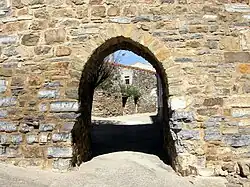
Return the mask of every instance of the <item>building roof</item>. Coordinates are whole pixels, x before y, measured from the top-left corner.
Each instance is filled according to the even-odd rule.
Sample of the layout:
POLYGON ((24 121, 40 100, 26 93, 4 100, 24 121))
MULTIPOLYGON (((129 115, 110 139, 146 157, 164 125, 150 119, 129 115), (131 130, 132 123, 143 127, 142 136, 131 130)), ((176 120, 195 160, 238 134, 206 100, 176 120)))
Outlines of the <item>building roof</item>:
POLYGON ((116 63, 112 63, 116 66, 117 66, 129 69, 144 71, 149 73, 156 74, 156 70, 154 69, 152 65, 143 64, 143 63, 138 62, 136 63, 131 65, 127 65, 116 63))

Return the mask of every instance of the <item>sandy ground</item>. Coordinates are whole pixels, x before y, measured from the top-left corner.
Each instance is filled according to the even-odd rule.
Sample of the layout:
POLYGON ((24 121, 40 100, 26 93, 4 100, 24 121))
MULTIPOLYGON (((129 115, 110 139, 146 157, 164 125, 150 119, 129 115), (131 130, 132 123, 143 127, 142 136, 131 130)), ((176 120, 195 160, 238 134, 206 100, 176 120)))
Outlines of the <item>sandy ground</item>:
POLYGON ((156 156, 142 153, 132 152, 118 152, 116 153, 112 153, 96 157, 90 161, 81 165, 81 167, 77 168, 70 172, 66 173, 55 173, 51 171, 45 171, 33 168, 20 168, 10 165, 0 164, 0 187, 70 187, 114 187, 192 187, 196 186, 203 187, 225 187, 225 180, 221 178, 197 178, 192 177, 184 178, 175 173, 170 166, 166 165, 156 156))

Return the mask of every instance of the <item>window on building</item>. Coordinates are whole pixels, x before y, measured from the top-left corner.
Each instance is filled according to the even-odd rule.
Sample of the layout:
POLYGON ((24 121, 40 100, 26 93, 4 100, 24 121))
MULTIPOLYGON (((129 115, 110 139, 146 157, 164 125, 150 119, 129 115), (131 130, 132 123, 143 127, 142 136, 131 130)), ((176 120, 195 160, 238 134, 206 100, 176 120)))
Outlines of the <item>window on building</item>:
POLYGON ((125 76, 125 84, 129 85, 130 84, 130 80, 129 76, 125 76))

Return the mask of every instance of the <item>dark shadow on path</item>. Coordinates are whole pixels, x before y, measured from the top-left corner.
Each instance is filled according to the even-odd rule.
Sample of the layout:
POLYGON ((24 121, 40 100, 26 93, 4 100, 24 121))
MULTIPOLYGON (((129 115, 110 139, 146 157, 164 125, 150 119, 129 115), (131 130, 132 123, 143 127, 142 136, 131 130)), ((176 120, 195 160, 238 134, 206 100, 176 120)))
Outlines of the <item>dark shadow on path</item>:
POLYGON ((145 124, 127 125, 115 124, 111 121, 94 121, 92 124, 91 136, 92 144, 92 155, 93 157, 104 154, 121 151, 130 151, 141 152, 149 154, 153 154, 157 156, 166 163, 169 163, 164 156, 165 155, 163 147, 164 140, 163 135, 163 125, 152 118, 154 122, 153 124, 145 124))

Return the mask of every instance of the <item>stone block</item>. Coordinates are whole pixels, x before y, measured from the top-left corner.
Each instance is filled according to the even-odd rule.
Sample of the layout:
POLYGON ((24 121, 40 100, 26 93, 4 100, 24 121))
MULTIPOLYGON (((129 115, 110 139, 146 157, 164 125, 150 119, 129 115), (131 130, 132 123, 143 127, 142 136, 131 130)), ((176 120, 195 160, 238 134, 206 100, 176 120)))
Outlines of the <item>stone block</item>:
POLYGON ((19 131, 23 133, 26 133, 31 131, 35 128, 33 127, 28 126, 30 125, 25 124, 21 124, 19 127, 19 131))
POLYGON ((2 118, 6 118, 8 114, 7 110, 0 110, 0 120, 2 118))
POLYGON ((10 140, 9 135, 5 134, 0 134, 0 145, 9 145, 10 144, 10 140))
POLYGON ((197 112, 199 115, 204 116, 209 116, 218 114, 218 109, 216 108, 204 108, 202 109, 198 109, 197 112))
POLYGON ((61 129, 60 130, 60 131, 65 132, 71 132, 71 131, 73 128, 75 124, 75 122, 67 122, 63 124, 61 129))
POLYGON ((175 60, 173 61, 178 62, 193 62, 193 59, 186 57, 182 57, 184 58, 175 58, 175 60))
POLYGON ((37 55, 43 55, 48 54, 51 49, 51 47, 49 46, 36 46, 34 49, 34 53, 37 55))
POLYGON ((0 67, 0 76, 7 77, 11 77, 13 72, 11 68, 8 68, 0 67))
POLYGON ((76 88, 72 89, 67 89, 65 92, 66 97, 70 99, 78 99, 78 89, 76 88))
POLYGON ((17 42, 18 38, 17 36, 13 35, 0 35, 0 45, 8 45, 15 44, 17 42))
POLYGON ((233 147, 238 147, 249 146, 250 144, 250 135, 224 135, 222 139, 223 142, 227 145, 229 145, 233 147))
POLYGON ((248 95, 242 96, 244 95, 238 96, 240 95, 237 95, 233 96, 228 97, 230 98, 225 99, 225 106, 228 107, 236 107, 241 108, 239 107, 245 108, 249 107, 250 109, 250 97, 248 95))
POLYGON ((46 98, 47 99, 52 99, 59 98, 59 91, 57 90, 42 90, 38 91, 38 98, 42 99, 46 98))
POLYGON ((69 56, 70 55, 72 51, 69 47, 65 46, 58 46, 56 49, 56 56, 60 57, 61 56, 69 56))
POLYGON ((46 31, 45 34, 45 40, 46 44, 51 44, 60 42, 64 42, 66 37, 66 33, 65 29, 61 28, 57 29, 51 29, 46 31))
POLYGON ((48 141, 48 133, 40 133, 39 138, 39 143, 42 144, 46 144, 48 141))
POLYGON ((40 103, 38 107, 40 112, 46 112, 48 109, 47 104, 43 103, 40 103))
POLYGON ((50 111, 53 112, 73 112, 78 111, 78 102, 68 101, 58 101, 56 102, 52 102, 50 105, 50 111))
POLYGON ((95 17, 105 17, 106 14, 106 10, 105 6, 92 6, 91 15, 95 17))
POLYGON ((14 145, 21 144, 23 140, 22 135, 18 134, 15 134, 11 135, 11 141, 14 145))
POLYGON ((250 176, 250 160, 246 161, 248 160, 241 160, 243 161, 239 161, 238 164, 240 170, 240 174, 242 177, 246 177, 250 176))
POLYGON ((40 133, 41 132, 53 131, 56 125, 52 123, 49 123, 45 124, 40 124, 39 129, 40 133))
POLYGON ((38 143, 38 135, 34 134, 29 134, 27 135, 26 136, 26 142, 29 144, 38 143))
POLYGON ((204 139, 207 141, 220 141, 222 138, 222 136, 219 130, 217 129, 209 128, 205 130, 205 135, 204 139))
POLYGON ((120 10, 118 6, 114 6, 110 7, 107 11, 107 15, 110 16, 118 16, 120 14, 120 10))
POLYGON ((72 163, 71 165, 71 159, 56 159, 55 161, 54 159, 52 165, 53 169, 61 171, 68 171, 71 167, 72 163))
POLYGON ((208 32, 208 26, 206 25, 190 25, 189 28, 189 32, 192 33, 204 33, 208 32))
POLYGON ((225 52, 224 54, 225 62, 230 63, 237 62, 244 63, 248 63, 250 60, 250 53, 248 52, 225 52))
POLYGON ((0 107, 5 107, 14 106, 18 103, 17 102, 16 98, 12 97, 3 97, 1 98, 0 99, 0 107))
POLYGON ((68 158, 72 157, 72 148, 70 147, 48 147, 47 152, 47 157, 50 158, 68 158))
POLYGON ((55 133, 53 134, 52 135, 52 141, 55 142, 71 142, 71 134, 69 133, 55 133))
POLYGON ((6 150, 6 156, 9 158, 14 158, 18 156, 19 154, 18 147, 7 147, 6 150))
POLYGON ((195 120, 194 113, 190 111, 174 111, 172 115, 172 120, 174 121, 178 121, 191 122, 195 120))
POLYGON ((17 125, 13 123, 9 122, 0 121, 0 132, 16 132, 17 130, 17 125))
POLYGON ((6 91, 7 87, 7 81, 5 80, 0 80, 0 93, 4 93, 6 91))
POLYGON ((249 117, 250 117, 250 108, 233 108, 232 107, 231 112, 232 117, 238 118, 249 117))
POLYGON ((128 24, 132 22, 132 18, 124 17, 113 17, 115 18, 110 18, 109 21, 113 23, 128 24))
POLYGON ((250 74, 250 64, 239 64, 237 68, 238 71, 243 74, 250 74))
POLYGON ((23 35, 22 39, 21 37, 21 44, 25 45, 26 46, 34 46, 38 44, 40 37, 40 35, 35 33, 32 33, 28 34, 23 35))
POLYGON ((200 131, 198 130, 181 130, 178 134, 178 137, 179 135, 180 139, 185 140, 199 140, 200 138, 200 131))
POLYGON ((203 103, 204 106, 217 106, 215 105, 223 106, 223 98, 207 98, 209 99, 205 99, 203 103))
POLYGON ((169 103, 171 110, 185 109, 187 106, 187 99, 184 97, 170 97, 169 99, 169 103))
POLYGON ((220 41, 220 49, 222 49, 226 51, 239 51, 240 49, 240 42, 239 38, 230 36, 226 36, 228 37, 223 37, 220 41))
POLYGON ((250 12, 250 6, 245 4, 241 4, 237 3, 239 4, 235 3, 230 3, 232 4, 225 4, 225 10, 228 12, 236 12, 243 13, 250 12))

